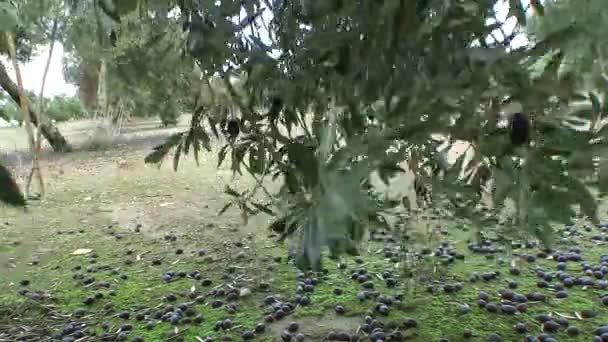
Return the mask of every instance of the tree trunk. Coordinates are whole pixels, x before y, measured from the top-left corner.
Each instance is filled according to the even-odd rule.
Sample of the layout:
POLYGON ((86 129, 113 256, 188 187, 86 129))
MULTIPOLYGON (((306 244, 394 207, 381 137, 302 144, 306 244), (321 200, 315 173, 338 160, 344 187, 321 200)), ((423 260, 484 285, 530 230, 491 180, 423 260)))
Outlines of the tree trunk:
POLYGON ((98 76, 97 91, 97 99, 96 108, 99 114, 102 114, 104 118, 108 112, 107 85, 107 66, 105 60, 101 58, 98 76))
MULTIPOLYGON (((47 140, 55 152, 71 152, 71 147, 58 129, 50 120, 38 115, 33 108, 29 107, 29 111, 31 119, 31 123, 39 128, 43 136, 47 140)), ((10 77, 4 65, 0 61, 0 87, 6 91, 15 102, 21 106, 19 94, 17 87, 10 77)))
POLYGON ((78 67, 79 69, 79 97, 87 110, 92 113, 97 109, 97 105, 98 87, 101 64, 99 60, 95 60, 83 58, 78 67))

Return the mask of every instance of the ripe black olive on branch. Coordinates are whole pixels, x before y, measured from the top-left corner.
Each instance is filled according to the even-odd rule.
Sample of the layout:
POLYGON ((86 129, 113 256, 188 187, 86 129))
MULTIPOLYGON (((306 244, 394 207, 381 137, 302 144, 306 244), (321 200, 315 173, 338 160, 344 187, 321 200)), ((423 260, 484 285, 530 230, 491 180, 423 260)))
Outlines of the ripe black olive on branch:
POLYGON ((239 135, 240 131, 240 124, 238 120, 236 119, 231 119, 227 121, 226 128, 226 132, 229 136, 231 138, 235 138, 239 135))
POLYGON ((520 112, 513 114, 510 120, 510 136, 511 142, 513 146, 518 146, 526 144, 530 141, 530 122, 528 116, 524 113, 520 112))
POLYGON ((341 76, 345 76, 348 72, 350 66, 351 60, 351 50, 350 46, 346 45, 342 45, 338 50, 338 61, 335 67, 336 72, 341 76))
POLYGON ((110 43, 112 47, 116 47, 116 43, 118 38, 116 32, 113 30, 112 30, 109 37, 110 39, 110 43))
POLYGON ((278 118, 279 114, 283 107, 283 100, 279 97, 275 96, 271 98, 270 108, 268 114, 269 117, 271 121, 276 121, 278 118))
POLYGON ((222 119, 220 122, 220 126, 224 135, 226 135, 229 139, 233 139, 237 137, 241 131, 241 122, 239 119, 235 118, 231 118, 229 119, 222 119))

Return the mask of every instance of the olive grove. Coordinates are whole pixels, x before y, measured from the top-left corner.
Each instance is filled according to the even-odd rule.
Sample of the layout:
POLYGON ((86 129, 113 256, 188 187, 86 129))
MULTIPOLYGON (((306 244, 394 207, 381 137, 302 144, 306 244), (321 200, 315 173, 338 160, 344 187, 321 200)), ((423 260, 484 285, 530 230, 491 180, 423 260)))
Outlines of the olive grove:
MULTIPOLYGON (((218 152, 220 163, 230 156, 232 171, 253 175, 260 183, 252 190, 226 190, 236 198, 225 207, 238 206, 247 215, 263 212, 278 216, 272 227, 284 237, 297 232, 300 243, 297 258, 299 267, 320 267, 321 248, 327 244, 333 253, 356 252, 356 242, 362 239, 365 230, 386 224, 381 213, 396 205, 375 195, 369 184, 369 175, 376 171, 386 179, 399 172, 413 172, 420 195, 428 196, 439 215, 471 223, 484 230, 499 229, 504 236, 536 236, 550 243, 552 223, 570 221, 577 213, 597 221, 597 194, 608 190, 596 160, 605 156, 608 130, 603 119, 608 105, 602 63, 589 63, 604 55, 601 44, 573 68, 566 67, 591 28, 576 22, 546 28, 560 12, 538 2, 486 0, 434 1, 251 0, 239 1, 71 0, 64 4, 71 24, 86 24, 88 30, 74 30, 68 37, 75 55, 98 72, 106 72, 107 103, 121 100, 173 118, 183 111, 193 113, 190 130, 172 136, 145 158, 148 163, 159 163, 170 154, 176 169, 182 155, 208 153, 223 121, 235 122, 227 132, 233 137, 218 152), (445 153, 453 143, 470 143, 470 152, 450 164, 445 153), (512 41, 528 27, 533 40, 522 46, 512 46, 512 41), (273 178, 283 185, 277 194, 264 189, 264 180, 273 178), (252 201, 251 191, 266 191, 267 201, 252 201), (497 7, 509 7, 507 18, 496 18, 497 7), (502 109, 515 104, 522 110, 508 114, 502 109), (134 104, 141 98, 156 99, 142 107, 134 104), (516 22, 516 29, 506 32, 505 21, 516 22), (491 192, 491 204, 483 201, 485 191, 491 192)), ((19 15, 2 2, 2 30, 15 30, 8 19, 19 15)))

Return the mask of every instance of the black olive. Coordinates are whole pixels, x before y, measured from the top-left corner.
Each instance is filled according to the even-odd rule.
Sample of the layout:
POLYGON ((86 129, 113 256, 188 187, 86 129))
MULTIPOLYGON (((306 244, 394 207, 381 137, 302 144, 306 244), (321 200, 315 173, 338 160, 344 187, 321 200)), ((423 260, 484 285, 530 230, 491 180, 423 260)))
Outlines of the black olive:
POLYGON ((569 321, 565 318, 561 317, 557 320, 557 324, 558 323, 563 327, 567 328, 569 325, 569 321))
POLYGON ((226 124, 226 131, 230 138, 234 138, 238 136, 240 132, 240 124, 238 120, 236 119, 230 119, 226 124))
POLYGON ((500 289, 499 292, 502 298, 502 299, 511 300, 512 300, 514 295, 512 291, 505 289, 500 289))
POLYGON ((222 323, 222 328, 226 330, 232 328, 233 324, 233 322, 229 319, 225 319, 222 323))
POLYGON ((497 334, 496 333, 492 333, 488 335, 487 340, 489 342, 500 342, 502 341, 501 337, 497 334))
POLYGON ((290 342, 292 341, 293 337, 288 331, 283 331, 281 334, 281 339, 286 342, 290 342))
POLYGON ((274 96, 276 97, 272 97, 270 107, 268 114, 268 117, 269 115, 271 121, 276 121, 280 112, 283 107, 283 100, 279 97, 274 96))
POLYGON ((548 321, 543 323, 543 331, 547 332, 548 333, 554 333, 558 331, 560 327, 561 326, 557 323, 551 320, 548 321))
POLYGON ((582 318, 586 319, 595 317, 596 315, 596 314, 593 310, 589 309, 585 309, 580 312, 582 318))
POLYGON ((580 334, 580 330, 576 327, 575 326, 571 326, 566 329, 566 333, 570 336, 574 337, 579 335, 580 334))
POLYGON ((82 308, 77 308, 76 310, 75 308, 73 315, 78 318, 83 317, 87 313, 86 309, 82 308))
POLYGON ((519 334, 522 334, 526 332, 527 331, 527 327, 525 323, 520 323, 522 322, 518 323, 513 327, 515 331, 519 334))
POLYGON ((502 306, 501 304, 501 311, 506 314, 510 315, 514 315, 517 311, 517 309, 515 306, 511 305, 507 305, 503 304, 502 306))
POLYGON ((528 116, 524 113, 514 113, 510 120, 510 136, 511 142, 513 146, 519 146, 529 142, 530 138, 530 122, 528 116))
POLYGON ((286 316, 286 312, 281 309, 278 309, 273 315, 274 319, 276 320, 280 320, 286 316))
POLYGON ((263 333, 265 331, 266 327, 264 323, 260 323, 256 325, 255 330, 256 333, 263 333))
POLYGON ((111 30, 109 38, 110 38, 110 42, 111 46, 116 47, 117 37, 116 32, 113 30, 111 30))
POLYGON ((244 331, 241 336, 243 340, 250 340, 254 339, 255 335, 253 331, 244 331))
POLYGON ((90 297, 86 297, 83 301, 84 304, 87 305, 92 305, 95 301, 95 297, 89 296, 90 297))
POLYGON ((133 326, 130 324, 122 324, 120 327, 120 331, 129 331, 133 330, 133 326))
POLYGON ((298 331, 299 327, 298 323, 294 322, 290 322, 287 326, 287 330, 292 333, 294 333, 298 331))
POLYGON ((555 293, 556 298, 557 298, 561 299, 566 298, 568 297, 568 293, 564 291, 559 291, 555 293))

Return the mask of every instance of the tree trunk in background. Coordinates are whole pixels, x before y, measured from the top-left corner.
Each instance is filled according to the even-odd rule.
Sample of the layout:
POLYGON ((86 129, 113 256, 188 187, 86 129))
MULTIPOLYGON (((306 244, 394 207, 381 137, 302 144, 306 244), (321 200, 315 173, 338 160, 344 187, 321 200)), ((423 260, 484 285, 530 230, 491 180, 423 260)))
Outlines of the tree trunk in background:
POLYGON ((108 111, 107 88, 107 66, 105 60, 101 59, 99 65, 100 65, 98 74, 97 91, 97 102, 95 107, 99 114, 103 115, 104 118, 108 111))
POLYGON ((83 59, 79 65, 79 97, 87 110, 92 114, 97 108, 97 102, 99 78, 101 63, 99 60, 83 59))
MULTIPOLYGON (((34 109, 30 107, 29 110, 32 124, 38 127, 44 137, 49 143, 55 152, 70 152, 72 149, 64 137, 55 125, 49 120, 43 116, 39 116, 34 109)), ((10 77, 4 65, 0 62, 0 87, 6 91, 15 102, 21 106, 19 94, 17 86, 10 77)))

